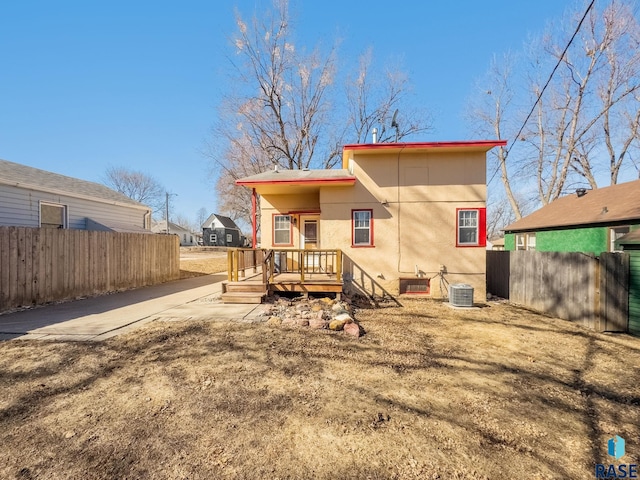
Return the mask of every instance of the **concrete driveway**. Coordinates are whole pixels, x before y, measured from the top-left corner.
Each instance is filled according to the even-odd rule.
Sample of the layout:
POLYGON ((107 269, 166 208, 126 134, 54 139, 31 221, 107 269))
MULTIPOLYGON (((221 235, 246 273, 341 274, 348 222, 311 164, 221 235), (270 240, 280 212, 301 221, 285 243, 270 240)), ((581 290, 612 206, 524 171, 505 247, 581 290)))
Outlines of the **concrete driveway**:
POLYGON ((182 320, 195 319, 252 321, 264 311, 264 305, 242 305, 224 304, 220 302, 221 284, 227 274, 201 276, 144 288, 68 302, 43 306, 17 312, 0 315, 0 340, 19 339, 32 339, 66 341, 100 341, 139 327, 153 320, 182 320))

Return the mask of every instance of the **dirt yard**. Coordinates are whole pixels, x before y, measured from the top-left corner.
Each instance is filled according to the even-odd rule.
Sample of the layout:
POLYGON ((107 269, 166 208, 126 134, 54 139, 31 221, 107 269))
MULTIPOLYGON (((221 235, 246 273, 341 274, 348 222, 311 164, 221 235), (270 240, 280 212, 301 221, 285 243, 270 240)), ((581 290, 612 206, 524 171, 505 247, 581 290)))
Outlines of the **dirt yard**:
POLYGON ((640 458, 640 338, 599 334, 498 302, 477 310, 456 310, 436 301, 402 299, 403 307, 357 308, 354 316, 367 333, 359 339, 327 330, 226 322, 153 322, 138 330, 102 343, 51 343, 17 340, 0 343, 0 479, 483 479, 592 479, 596 462, 610 464, 605 441, 616 434, 627 440, 627 453, 618 463, 637 463, 640 458))

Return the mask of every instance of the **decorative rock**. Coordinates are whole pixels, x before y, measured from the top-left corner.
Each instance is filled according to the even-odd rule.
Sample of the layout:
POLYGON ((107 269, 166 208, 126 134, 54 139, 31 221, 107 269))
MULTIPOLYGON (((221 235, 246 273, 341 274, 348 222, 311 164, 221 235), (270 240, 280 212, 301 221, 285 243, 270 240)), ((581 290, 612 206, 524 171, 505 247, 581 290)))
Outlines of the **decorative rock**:
POLYGON ((276 316, 271 316, 267 322, 268 325, 273 326, 278 326, 282 324, 282 320, 280 317, 276 316))
POLYGON ((300 327, 305 327, 309 326, 310 321, 308 320, 310 319, 300 318, 296 320, 296 325, 300 327))
POLYGON ((341 321, 345 323, 351 323, 354 321, 353 320, 349 314, 345 312, 341 312, 334 316, 333 320, 341 321))
POLYGON ((290 316, 283 318, 281 324, 284 325, 295 325, 297 321, 297 317, 293 317, 290 316))
POLYGON ((361 336, 361 331, 359 325, 355 323, 349 323, 344 325, 344 332, 357 338, 361 336))
POLYGON ((309 320, 309 327, 313 329, 326 329, 328 325, 328 322, 320 317, 318 318, 313 318, 309 320))
POLYGON ((346 322, 342 320, 338 320, 334 319, 329 324, 329 329, 335 331, 339 331, 343 329, 345 325, 346 322))
POLYGON ((323 309, 322 305, 320 304, 314 304, 312 307, 312 311, 315 312, 322 311, 323 309))
POLYGON ((335 301, 332 299, 327 297, 323 297, 322 299, 321 297, 321 301, 327 305, 329 305, 333 303, 335 301))

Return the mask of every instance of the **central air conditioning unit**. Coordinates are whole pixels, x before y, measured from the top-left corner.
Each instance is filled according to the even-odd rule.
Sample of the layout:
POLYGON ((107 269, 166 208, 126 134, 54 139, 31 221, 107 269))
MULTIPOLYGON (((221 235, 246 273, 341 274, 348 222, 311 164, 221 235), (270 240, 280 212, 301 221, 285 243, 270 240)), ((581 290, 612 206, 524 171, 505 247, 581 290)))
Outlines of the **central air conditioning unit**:
POLYGON ((473 307, 473 294, 474 290, 473 287, 467 284, 453 284, 449 286, 449 302, 452 306, 463 307, 473 307))

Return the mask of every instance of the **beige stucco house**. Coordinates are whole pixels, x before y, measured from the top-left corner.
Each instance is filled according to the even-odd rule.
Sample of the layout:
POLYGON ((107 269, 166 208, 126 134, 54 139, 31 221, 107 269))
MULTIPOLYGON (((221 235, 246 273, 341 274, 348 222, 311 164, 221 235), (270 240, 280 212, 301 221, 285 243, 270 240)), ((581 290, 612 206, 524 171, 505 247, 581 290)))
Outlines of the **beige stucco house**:
POLYGON ((474 286, 474 301, 483 301, 485 297, 486 213, 486 152, 495 146, 505 146, 506 141, 486 141, 354 144, 344 146, 342 169, 320 170, 274 170, 238 180, 236 184, 252 188, 260 197, 261 247, 269 249, 340 249, 342 253, 342 269, 345 288, 352 287, 375 295, 412 293, 441 297, 447 294, 446 284, 462 283, 474 286))

